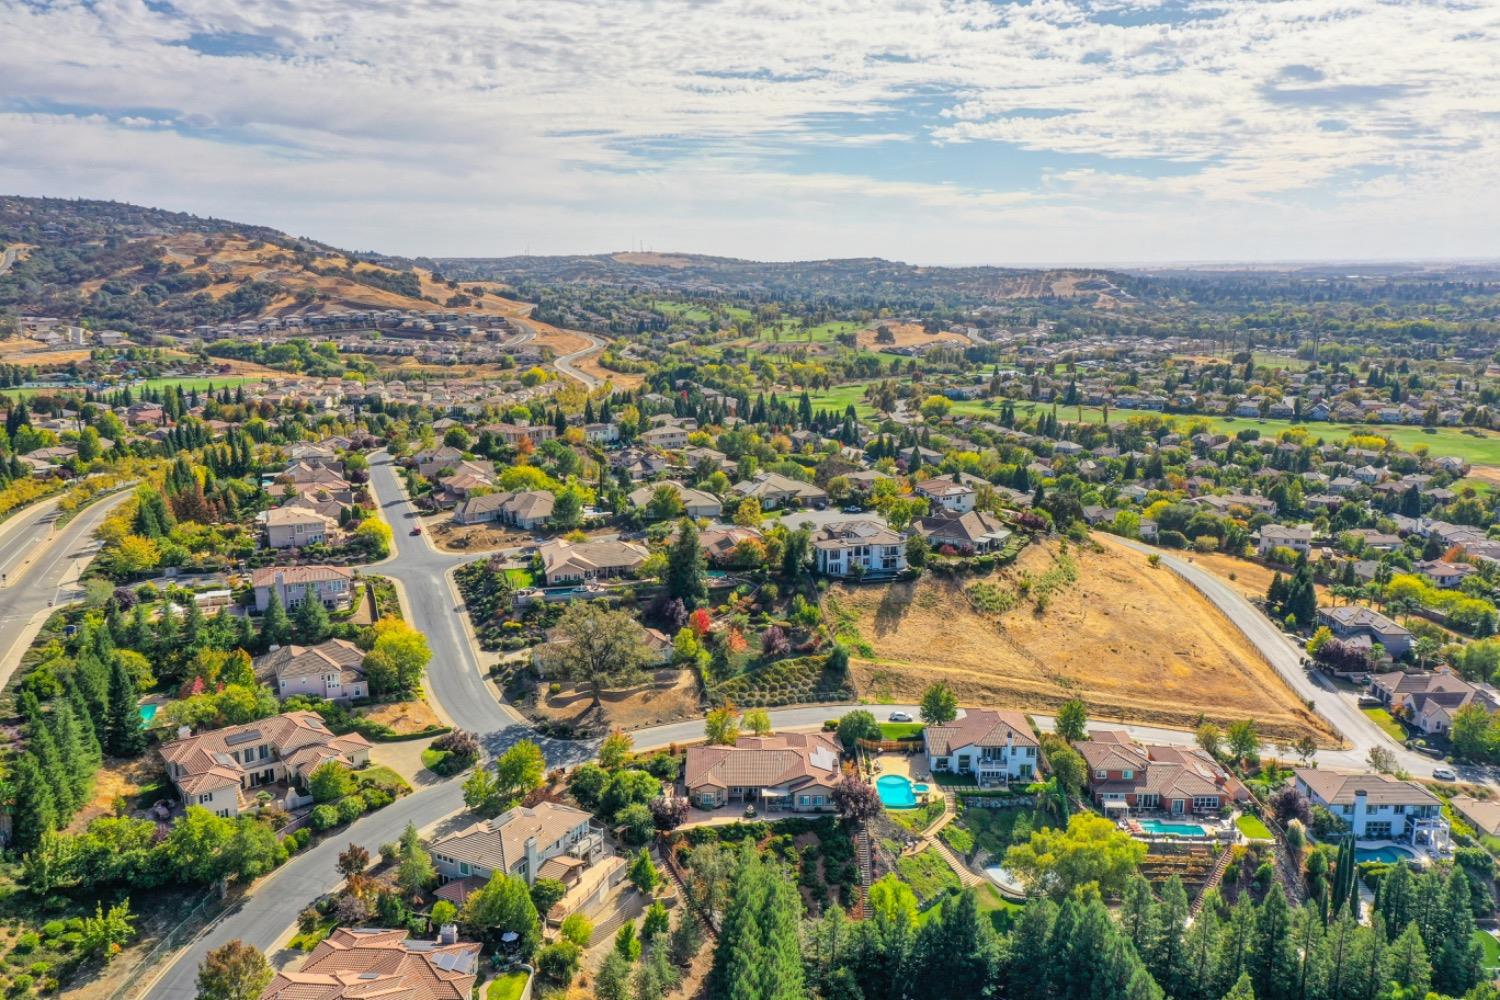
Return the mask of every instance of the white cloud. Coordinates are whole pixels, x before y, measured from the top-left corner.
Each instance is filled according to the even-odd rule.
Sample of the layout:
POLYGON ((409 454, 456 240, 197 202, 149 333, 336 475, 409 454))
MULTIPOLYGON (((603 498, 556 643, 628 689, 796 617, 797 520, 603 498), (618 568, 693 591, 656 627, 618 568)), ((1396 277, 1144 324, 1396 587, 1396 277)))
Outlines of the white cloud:
POLYGON ((670 0, 452 0, 446 3, 178 0, 169 3, 0 0, 0 46, 8 103, 0 103, 0 188, 28 193, 117 197, 274 225, 337 242, 416 254, 600 251, 646 240, 662 248, 763 256, 880 255, 930 261, 1453 255, 1493 252, 1499 173, 1500 9, 1486 4, 1336 0, 997 3, 986 0, 670 0))

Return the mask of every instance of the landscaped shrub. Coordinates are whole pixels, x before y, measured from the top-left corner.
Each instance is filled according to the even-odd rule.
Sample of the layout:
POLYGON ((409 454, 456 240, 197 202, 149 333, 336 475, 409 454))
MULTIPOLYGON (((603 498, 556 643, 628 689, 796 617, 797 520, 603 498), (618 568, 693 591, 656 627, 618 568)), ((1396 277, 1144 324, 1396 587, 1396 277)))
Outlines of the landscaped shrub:
POLYGON ((338 818, 344 822, 352 822, 366 811, 366 801, 361 794, 355 793, 344 797, 338 804, 338 818))
POLYGON ((383 808, 394 801, 394 797, 384 789, 376 787, 370 787, 361 793, 366 805, 367 809, 371 811, 383 808))
POLYGON ((314 830, 323 831, 337 825, 340 820, 338 808, 330 804, 323 804, 314 807, 311 814, 310 823, 314 830))
POLYGON ((15 951, 22 954, 27 954, 35 950, 40 944, 40 936, 34 932, 29 931, 23 933, 17 938, 15 946, 15 951))

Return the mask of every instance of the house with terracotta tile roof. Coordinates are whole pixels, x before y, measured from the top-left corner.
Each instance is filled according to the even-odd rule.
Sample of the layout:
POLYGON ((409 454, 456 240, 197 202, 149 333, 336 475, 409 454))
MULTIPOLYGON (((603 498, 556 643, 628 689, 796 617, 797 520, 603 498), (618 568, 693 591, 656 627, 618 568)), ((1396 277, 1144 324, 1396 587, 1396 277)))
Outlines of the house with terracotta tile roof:
POLYGON ((650 555, 646 548, 636 543, 616 540, 571 542, 564 539, 553 539, 537 547, 537 554, 543 564, 545 582, 550 585, 618 576, 636 571, 650 555))
POLYGON ((298 971, 279 970, 262 992, 259 1000, 470 1000, 480 968, 480 944, 458 941, 456 929, 450 924, 441 930, 437 941, 412 941, 407 930, 339 927, 316 946, 298 971))
POLYGON ((269 786, 297 783, 305 785, 312 772, 327 761, 338 761, 354 769, 368 763, 371 744, 360 734, 334 735, 316 712, 298 710, 241 725, 190 735, 183 730, 180 738, 159 748, 170 780, 179 791, 185 806, 201 806, 221 816, 232 817, 255 804, 255 790, 269 786))
POLYGON ((601 832, 593 827, 590 814, 577 808, 544 800, 531 807, 517 806, 493 819, 482 821, 435 841, 430 847, 434 864, 444 883, 468 882, 456 887, 464 896, 475 887, 484 885, 495 872, 520 876, 532 884, 539 878, 551 878, 570 886, 585 868, 605 852, 601 832))
POLYGON ((922 733, 929 771, 972 776, 981 787, 1034 781, 1039 773, 1040 744, 1022 712, 973 709, 949 724, 925 726, 922 733))
POLYGON ((1108 812, 1161 811, 1173 815, 1217 813, 1225 807, 1250 797, 1244 786, 1201 749, 1138 744, 1124 731, 1101 730, 1090 732, 1090 739, 1073 745, 1088 765, 1089 795, 1108 812))
POLYGON ((353 570, 334 566, 317 564, 300 566, 271 566, 254 570, 251 577, 257 612, 264 612, 269 603, 270 595, 275 593, 283 607, 289 610, 310 597, 319 601, 330 610, 346 608, 352 603, 355 574, 353 570))
POLYGON ((276 649, 256 659, 253 663, 257 680, 274 688, 282 699, 299 694, 308 694, 334 701, 347 701, 368 697, 369 689, 363 665, 364 652, 347 640, 331 639, 313 646, 290 645, 276 649))
POLYGON ((825 733, 787 734, 740 738, 733 746, 698 746, 687 749, 683 783, 689 799, 699 808, 714 809, 731 802, 743 802, 767 809, 781 809, 802 812, 819 812, 833 810, 832 791, 841 779, 840 748, 831 735, 825 733))

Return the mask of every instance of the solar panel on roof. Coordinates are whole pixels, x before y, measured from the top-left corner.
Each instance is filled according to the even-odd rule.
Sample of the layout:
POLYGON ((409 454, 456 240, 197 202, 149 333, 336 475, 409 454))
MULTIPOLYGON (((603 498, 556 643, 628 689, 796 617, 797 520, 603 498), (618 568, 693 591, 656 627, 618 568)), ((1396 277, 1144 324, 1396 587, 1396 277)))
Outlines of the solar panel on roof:
POLYGON ((261 738, 259 731, 253 730, 233 734, 225 739, 226 746, 236 746, 243 743, 257 740, 261 738))

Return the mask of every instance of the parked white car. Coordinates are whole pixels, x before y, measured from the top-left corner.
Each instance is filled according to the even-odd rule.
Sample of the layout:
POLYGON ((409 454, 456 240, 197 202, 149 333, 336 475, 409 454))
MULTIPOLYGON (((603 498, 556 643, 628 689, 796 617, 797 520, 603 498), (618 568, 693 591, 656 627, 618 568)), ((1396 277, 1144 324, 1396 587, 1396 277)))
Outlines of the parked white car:
POLYGON ((1454 769, 1446 766, 1438 766, 1433 769, 1433 775, 1435 779, 1446 781, 1456 781, 1458 777, 1454 769))
POLYGON ((893 722, 899 722, 908 723, 914 721, 912 716, 908 713, 903 711, 893 711, 889 714, 888 721, 893 722))

